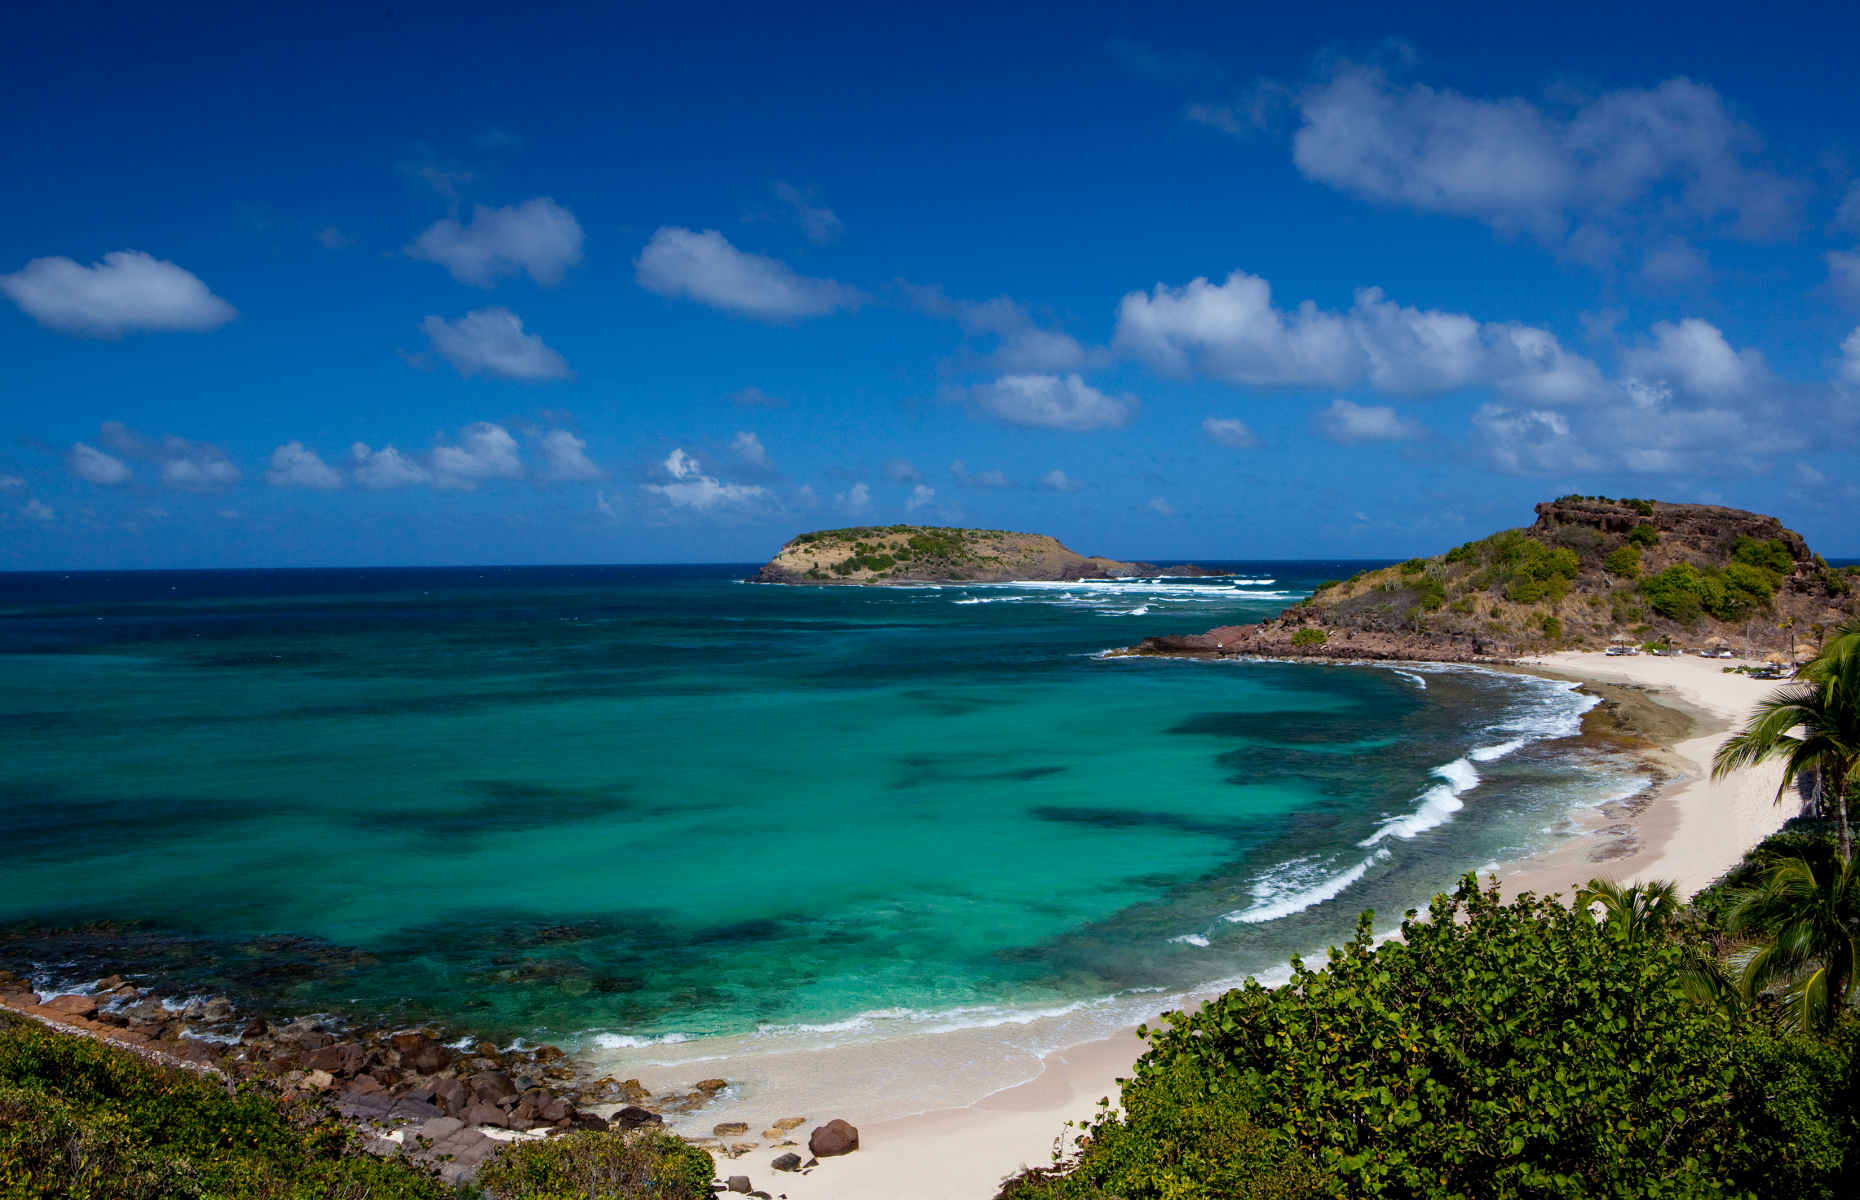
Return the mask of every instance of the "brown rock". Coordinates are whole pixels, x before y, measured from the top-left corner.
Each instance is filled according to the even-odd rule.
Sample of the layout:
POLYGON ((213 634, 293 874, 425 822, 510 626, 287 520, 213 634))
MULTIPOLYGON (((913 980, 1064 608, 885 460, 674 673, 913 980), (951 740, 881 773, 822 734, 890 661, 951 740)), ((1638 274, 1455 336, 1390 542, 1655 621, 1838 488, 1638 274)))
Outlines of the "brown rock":
POLYGON ((328 1071, 340 1077, 350 1077, 362 1071, 366 1062, 366 1055, 361 1044, 354 1042, 343 1042, 313 1050, 303 1056, 304 1065, 309 1069, 328 1071))
POLYGON ((759 1148, 759 1144, 755 1142, 735 1142, 729 1144, 729 1151, 730 1157, 735 1158, 753 1152, 759 1148))
POLYGON ((857 1128, 842 1119, 833 1119, 826 1124, 814 1129, 808 1143, 810 1151, 814 1156, 821 1158, 844 1155, 859 1149, 859 1137, 857 1128))
POLYGON ((773 1122, 773 1128, 784 1133, 800 1126, 806 1122, 806 1117, 786 1117, 773 1122))
POLYGON ((454 1116, 463 1111, 474 1095, 466 1084, 455 1078, 449 1077, 438 1077, 433 1080, 432 1087, 435 1103, 448 1114, 454 1116))
POLYGON ((268 1022, 262 1016, 253 1018, 243 1027, 240 1040, 248 1042, 266 1036, 270 1029, 268 1022))
POLYGON ((404 1068, 424 1074, 431 1074, 444 1069, 453 1062, 454 1054, 450 1049, 433 1039, 421 1034, 399 1034, 392 1039, 393 1048, 399 1053, 401 1064, 404 1068))
POLYGON ((774 1158, 771 1162, 771 1168, 778 1171, 789 1172, 795 1171, 800 1168, 801 1160, 797 1154, 791 1153, 785 1153, 774 1158))
POLYGON ((612 1123, 623 1129, 633 1129, 649 1124, 663 1124, 663 1119, 658 1115, 635 1105, 627 1105, 616 1112, 611 1119, 612 1123))
POLYGON ((751 1191, 752 1185, 749 1177, 742 1175, 734 1175, 729 1177, 726 1183, 726 1190, 737 1193, 747 1193, 751 1191))
POLYGON ((59 995, 44 1001, 42 1007, 62 1016, 89 1019, 96 1015, 98 1008, 96 997, 75 995, 59 995))
POLYGON ((726 1080, 719 1078, 702 1079, 695 1085, 696 1090, 707 1095, 713 1095, 724 1090, 729 1086, 726 1080))
POLYGON ((386 1090, 383 1084, 371 1074, 364 1073, 356 1076, 349 1085, 348 1091, 356 1095, 370 1095, 382 1093, 386 1090))
POLYGON ((334 1085, 335 1079, 331 1073, 325 1070, 311 1070, 306 1073, 303 1079, 304 1086, 312 1090, 320 1091, 329 1089, 334 1085))
POLYGON ((515 1098, 518 1094, 518 1089, 506 1073, 499 1071, 478 1072, 469 1077, 468 1083, 474 1096, 480 1100, 493 1104, 515 1098))
POLYGON ((609 1127, 608 1121, 596 1114, 576 1109, 560 1124, 571 1130, 579 1130, 606 1131, 609 1127))
POLYGON ((718 1137, 725 1138, 744 1135, 748 1133, 748 1124, 743 1122, 726 1122, 717 1124, 713 1127, 713 1134, 718 1137))
POLYGON ((495 1106, 480 1100, 472 1102, 459 1117, 468 1125, 490 1125, 506 1127, 510 1125, 511 1118, 495 1106))

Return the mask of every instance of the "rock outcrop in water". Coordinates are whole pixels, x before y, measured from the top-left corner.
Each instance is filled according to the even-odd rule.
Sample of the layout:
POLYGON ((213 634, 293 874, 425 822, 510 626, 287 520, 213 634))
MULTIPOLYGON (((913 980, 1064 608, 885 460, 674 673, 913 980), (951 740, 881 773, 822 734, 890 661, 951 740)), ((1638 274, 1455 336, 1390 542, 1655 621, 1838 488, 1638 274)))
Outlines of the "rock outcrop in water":
POLYGON ((1203 576, 1215 573, 1192 565, 1160 566, 1078 554, 1051 536, 1007 531, 909 525, 892 525, 815 531, 792 538, 755 577, 758 582, 811 585, 957 582, 1068 581, 1142 575, 1203 576))
POLYGON ((1760 656, 1812 654, 1821 634, 1860 612, 1860 572, 1831 567, 1774 517, 1718 506, 1568 496, 1536 506, 1536 523, 1471 542, 1432 558, 1419 558, 1328 584, 1272 621, 1222 627, 1195 636, 1149 638, 1124 653, 1169 656, 1461 661, 1496 660, 1559 649, 1600 649, 1613 644, 1660 642, 1690 649, 1723 647, 1760 656))

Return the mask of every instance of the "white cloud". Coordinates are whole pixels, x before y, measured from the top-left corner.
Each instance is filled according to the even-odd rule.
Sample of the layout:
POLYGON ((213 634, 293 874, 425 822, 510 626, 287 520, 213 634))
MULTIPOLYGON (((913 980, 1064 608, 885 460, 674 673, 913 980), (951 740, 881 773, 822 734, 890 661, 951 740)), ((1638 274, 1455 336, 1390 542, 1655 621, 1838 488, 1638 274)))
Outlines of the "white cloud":
POLYGON ((1828 286, 1843 300, 1850 303, 1860 304, 1860 253, 1840 251, 1829 251, 1825 256, 1828 272, 1828 286))
POLYGON ((86 267, 65 256, 33 259, 20 271, 0 277, 0 290, 38 323, 61 332, 113 339, 132 331, 205 331, 220 327, 238 316, 234 308, 213 294, 199 278, 175 264, 138 251, 117 251, 105 255, 102 262, 86 267))
POLYGON ((276 447, 272 453, 265 480, 273 486, 327 490, 340 488, 345 484, 340 473, 328 465, 313 451, 295 440, 276 447))
POLYGON ((215 491, 239 482, 241 471, 216 448, 198 443, 185 443, 180 439, 169 439, 165 444, 173 446, 173 452, 161 459, 160 478, 165 485, 178 490, 201 492, 215 491))
POLYGON ((893 459, 886 463, 884 469, 887 478, 894 482, 905 483, 921 482, 921 474, 915 466, 907 460, 893 459))
POLYGON ((756 387, 750 386, 732 393, 728 400, 737 407, 750 407, 783 408, 787 403, 785 399, 771 395, 756 387))
POLYGON ((804 277, 776 259, 736 249, 721 233, 665 226, 655 233, 636 261, 636 278, 641 285, 662 296, 690 299, 723 310, 765 321, 786 322, 856 307, 864 298, 858 290, 833 280, 804 277))
POLYGON ((19 511, 27 518, 38 521, 47 522, 54 520, 56 515, 54 510, 37 498, 31 498, 19 511))
POLYGON ((999 469, 971 473, 962 459, 951 462, 950 471, 960 486, 989 489, 1006 489, 1014 486, 1011 480, 999 469))
POLYGON ((1086 384, 1078 374, 1010 374, 967 390, 971 403, 985 413, 1009 424, 1075 431, 1084 431, 1121 426, 1128 422, 1137 402, 1134 396, 1110 396, 1086 384))
POLYGON ((335 225, 328 225, 319 230, 316 235, 318 242, 327 249, 336 250, 343 249, 353 245, 353 239, 335 225))
POLYGON ((1417 425, 1403 418, 1391 406, 1361 406, 1339 397, 1317 415, 1320 432, 1330 441, 1346 444, 1380 441, 1405 440, 1421 436, 1423 430, 1417 425))
POLYGON ((573 373, 564 358, 535 335, 525 333, 520 319, 507 309, 496 307, 471 312, 451 323, 435 315, 426 316, 421 325, 435 350, 464 375, 482 372, 501 378, 519 380, 548 380, 569 378, 573 373))
POLYGON ((0 474, 0 491, 8 491, 21 489, 25 488, 25 480, 20 476, 8 474, 0 474))
POLYGON ((1842 356, 1839 366, 1839 377, 1849 383, 1860 384, 1860 328, 1857 328, 1841 342, 1842 356))
POLYGON ((749 431, 737 431, 730 443, 730 450, 739 461, 753 468, 767 469, 772 465, 766 450, 756 433, 749 431))
POLYGON ((981 360, 991 369, 1007 372, 1054 372, 1073 371, 1106 364, 1111 359, 1107 349, 1088 347, 1064 332, 1041 327, 1022 305, 1004 296, 981 302, 950 299, 939 288, 902 284, 901 291, 920 311, 937 318, 955 321, 968 334, 996 338, 994 349, 981 360))
POLYGON ((1804 187, 1752 162, 1762 145, 1755 131, 1732 115, 1714 89, 1679 76, 1644 89, 1622 89, 1547 104, 1520 97, 1481 98, 1419 84, 1400 84, 1374 68, 1348 64, 1292 98, 1301 121, 1292 141, 1297 168, 1311 179, 1387 204, 1478 219, 1502 231, 1523 231, 1554 241, 1585 223, 1630 231, 1662 226, 1712 227, 1739 236, 1770 237, 1792 228, 1804 187))
POLYGON ((402 454, 391 445, 372 451, 365 443, 357 442, 351 446, 350 454, 353 476, 358 485, 373 490, 393 489, 431 482, 431 473, 416 461, 402 454))
POLYGON ((108 486, 124 483, 131 478, 131 471, 121 459, 83 443, 75 443, 66 456, 68 470, 78 478, 97 485, 108 486))
POLYGON ((1041 476, 1040 485, 1044 488, 1055 492, 1068 493, 1079 491, 1084 485, 1068 476, 1062 469, 1054 468, 1041 476))
POLYGON ((778 182, 773 185, 776 195, 789 209, 810 241, 820 244, 831 242, 843 231, 844 223, 832 210, 816 203, 812 189, 804 191, 786 182, 778 182))
POLYGON ((934 488, 920 483, 913 488, 907 498, 905 507, 907 512, 915 511, 931 504, 935 501, 936 492, 934 488))
POLYGON ((548 197, 537 197, 517 205, 499 208, 476 205, 470 222, 464 225, 452 217, 437 221, 404 250, 408 256, 444 265, 460 282, 489 288, 501 277, 526 271, 536 283, 550 287, 560 282, 568 268, 582 261, 583 230, 570 212, 548 197))
POLYGON ((1746 394, 1769 377, 1761 354, 1755 350, 1735 351, 1716 327, 1699 318, 1686 318, 1676 322, 1656 322, 1651 329, 1653 342, 1625 350, 1622 357, 1624 366, 1633 374, 1666 381, 1689 394, 1718 398, 1746 394))
POLYGON ((461 429, 456 442, 436 446, 428 457, 435 485, 443 488, 471 490, 484 480, 520 478, 525 472, 516 440, 505 427, 489 422, 476 422, 461 429))
POLYGON ((1860 232, 1860 180, 1849 184, 1846 192, 1837 208, 1833 223, 1836 228, 1860 232))
POLYGON ((1173 517, 1178 515, 1178 510, 1164 497, 1152 497, 1145 506, 1150 510, 1164 517, 1173 517))
POLYGON ((1261 444, 1260 440, 1245 422, 1237 418, 1209 417, 1202 422, 1201 428, 1205 435, 1218 444, 1232 448, 1254 448, 1261 444))
POLYGON ((1379 288, 1359 288, 1348 312, 1328 312, 1307 301, 1290 311, 1274 307, 1268 281, 1236 270, 1217 286, 1202 276, 1178 288, 1158 283, 1150 293, 1130 292, 1120 302, 1114 346, 1167 374, 1200 374, 1247 386, 1367 387, 1400 394, 1439 392, 1486 384, 1520 396, 1568 401, 1601 384, 1601 374, 1592 362, 1565 350, 1549 331, 1514 323, 1482 323, 1464 314, 1412 308, 1387 301, 1379 288))
POLYGON ((605 472, 586 455, 586 441, 566 429, 547 430, 535 439, 543 457, 542 478, 551 481, 590 480, 602 478, 605 472))
POLYGON ((872 508, 870 488, 865 481, 853 483, 845 492, 835 495, 834 504, 848 516, 857 517, 869 514, 872 508))
POLYGON ((644 484, 644 491, 675 507, 705 512, 742 506, 768 497, 768 490, 758 485, 729 484, 703 472, 700 462, 681 448, 675 448, 662 463, 661 469, 671 482, 644 484))
POLYGON ((1499 470, 1515 474, 1564 474, 1592 472, 1601 468, 1601 462, 1573 436, 1566 415, 1552 410, 1512 410, 1499 405, 1490 404, 1479 407, 1473 418, 1475 432, 1485 444, 1488 457, 1499 470))
POLYGON ((605 490, 598 490, 596 494, 596 510, 611 522, 618 523, 621 519, 621 500, 617 497, 610 497, 605 490))

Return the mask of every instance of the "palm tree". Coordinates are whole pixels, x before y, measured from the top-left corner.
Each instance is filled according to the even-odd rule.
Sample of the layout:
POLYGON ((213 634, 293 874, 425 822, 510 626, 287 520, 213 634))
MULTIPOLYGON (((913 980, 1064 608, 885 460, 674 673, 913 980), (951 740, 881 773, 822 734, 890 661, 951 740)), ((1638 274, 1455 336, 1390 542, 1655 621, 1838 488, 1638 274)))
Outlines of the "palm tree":
POLYGON ((1681 907, 1673 881, 1656 881, 1628 886, 1595 877, 1576 893, 1576 906, 1580 911, 1598 904, 1602 907, 1602 923, 1623 943, 1631 945, 1662 935, 1669 929, 1681 907))
POLYGON ((1784 997, 1792 1026, 1825 1029, 1853 989, 1860 952, 1860 867, 1850 855, 1824 864, 1798 853, 1778 860, 1766 873, 1759 885, 1742 893, 1725 918, 1728 931, 1764 937, 1765 943, 1741 957, 1740 990, 1747 1001, 1779 982, 1786 985, 1784 997))
POLYGON ((1840 859, 1845 862, 1853 857, 1847 810, 1847 781, 1860 767, 1860 622, 1851 622, 1840 630, 1820 655, 1803 668, 1799 682, 1776 690, 1759 704, 1746 724, 1720 746, 1714 756, 1713 778, 1721 778, 1736 770, 1771 759, 1781 759, 1784 771, 1776 795, 1778 803, 1798 778, 1814 779, 1821 813, 1835 816, 1840 859))

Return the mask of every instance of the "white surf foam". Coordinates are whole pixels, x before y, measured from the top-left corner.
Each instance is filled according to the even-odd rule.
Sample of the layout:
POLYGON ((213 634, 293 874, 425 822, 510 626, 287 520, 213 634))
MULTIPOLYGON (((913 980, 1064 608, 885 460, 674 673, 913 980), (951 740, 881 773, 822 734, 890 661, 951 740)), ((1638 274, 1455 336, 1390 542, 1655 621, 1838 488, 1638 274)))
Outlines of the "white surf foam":
POLYGON ((1223 914, 1222 919, 1232 923, 1258 924, 1280 919, 1327 902, 1337 897, 1361 879, 1375 863, 1389 858, 1389 850, 1380 849, 1375 853, 1342 871, 1313 879, 1314 869, 1321 869, 1322 864, 1311 858, 1295 859, 1267 873, 1251 887, 1254 902, 1249 907, 1223 914))
POLYGON ((1427 683, 1424 677, 1412 671, 1396 669, 1394 673, 1412 682, 1419 690, 1427 690, 1427 683))
POLYGON ((1207 948, 1211 943, 1205 935, 1192 933, 1168 938, 1169 943, 1184 944, 1200 948, 1207 948))
POLYGON ((656 1036, 642 1036, 608 1033, 597 1034, 592 1039, 593 1044, 602 1049, 617 1049, 680 1044, 690 1040, 689 1035, 674 1032, 656 1036))
POLYGON ((1385 819, 1377 831, 1357 845, 1366 847, 1374 845, 1391 836, 1407 840, 1445 823, 1465 806, 1460 796, 1478 785, 1481 778, 1469 759, 1461 758, 1433 769, 1432 774, 1444 781, 1427 789, 1421 796, 1419 806, 1410 813, 1385 819))

